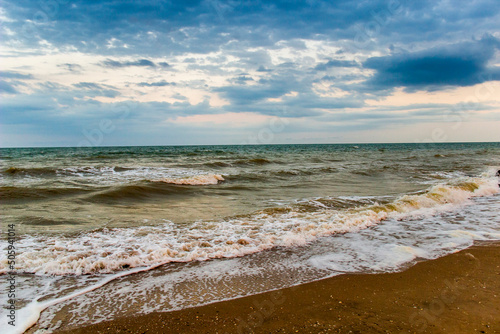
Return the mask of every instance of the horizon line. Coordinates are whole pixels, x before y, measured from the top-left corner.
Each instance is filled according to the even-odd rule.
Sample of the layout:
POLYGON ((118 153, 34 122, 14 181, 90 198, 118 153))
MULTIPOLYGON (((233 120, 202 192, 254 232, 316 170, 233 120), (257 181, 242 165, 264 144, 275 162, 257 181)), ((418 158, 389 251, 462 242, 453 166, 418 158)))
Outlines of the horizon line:
POLYGON ((354 142, 340 143, 278 143, 256 144, 177 144, 155 145, 111 145, 81 146, 18 146, 0 147, 0 149, 31 149, 36 148, 41 149, 45 148, 49 149, 58 148, 73 148, 77 149, 100 148, 109 148, 132 147, 177 147, 206 146, 204 147, 213 146, 257 146, 290 145, 386 145, 409 144, 471 144, 488 143, 492 144, 496 143, 500 143, 500 141, 456 141, 451 142, 368 142, 358 143, 354 142))

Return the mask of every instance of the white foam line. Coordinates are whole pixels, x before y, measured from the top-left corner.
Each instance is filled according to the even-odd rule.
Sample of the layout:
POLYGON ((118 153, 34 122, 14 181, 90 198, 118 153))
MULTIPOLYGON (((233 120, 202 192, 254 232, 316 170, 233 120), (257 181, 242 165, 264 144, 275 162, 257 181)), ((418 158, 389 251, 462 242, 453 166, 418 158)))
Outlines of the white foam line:
POLYGON ((118 278, 124 277, 136 273, 148 271, 167 263, 163 263, 144 268, 136 268, 132 270, 114 275, 110 276, 95 284, 66 296, 40 303, 36 299, 17 312, 17 318, 25 320, 17 326, 8 328, 2 333, 9 334, 22 334, 37 323, 38 319, 40 318, 41 312, 50 307, 60 303, 95 290, 118 278))

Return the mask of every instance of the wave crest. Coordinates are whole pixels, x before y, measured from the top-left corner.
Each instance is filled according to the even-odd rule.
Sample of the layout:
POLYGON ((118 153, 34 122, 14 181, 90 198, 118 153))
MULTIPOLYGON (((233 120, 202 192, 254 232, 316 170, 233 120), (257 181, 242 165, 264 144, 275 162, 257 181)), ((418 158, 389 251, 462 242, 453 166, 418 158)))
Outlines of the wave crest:
POLYGON ((204 175, 197 175, 184 178, 165 178, 156 182, 161 182, 170 184, 183 185, 212 185, 220 183, 226 181, 221 175, 217 174, 208 174, 204 175))

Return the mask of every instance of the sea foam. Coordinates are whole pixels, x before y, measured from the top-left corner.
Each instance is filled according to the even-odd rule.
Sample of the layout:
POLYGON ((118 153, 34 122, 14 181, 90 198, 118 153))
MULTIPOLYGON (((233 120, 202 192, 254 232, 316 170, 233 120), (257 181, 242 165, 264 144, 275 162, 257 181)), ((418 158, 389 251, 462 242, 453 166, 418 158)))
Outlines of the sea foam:
MULTIPOLYGON (((106 273, 124 271, 130 268, 154 266, 172 262, 204 261, 209 259, 238 257, 281 246, 287 247, 304 245, 322 236, 357 231, 375 225, 388 218, 403 219, 413 219, 424 216, 430 216, 443 211, 451 210, 466 203, 472 197, 493 195, 499 191, 495 178, 477 177, 464 177, 451 183, 435 185, 420 193, 403 195, 386 204, 376 204, 355 206, 344 209, 334 209, 317 206, 316 210, 302 210, 293 207, 289 210, 263 211, 244 217, 212 222, 201 221, 181 226, 169 222, 159 226, 146 226, 131 228, 106 228, 76 236, 26 236, 17 241, 18 255, 15 268, 18 272, 35 273, 41 275, 56 275, 106 273)), ((220 181, 218 174, 206 178, 184 179, 178 182, 191 182, 195 183, 220 181)), ((0 273, 6 273, 7 259, 4 252, 0 261, 0 273)), ((5 247, 4 240, 1 247, 5 247)))
POLYGON ((224 179, 221 175, 215 174, 198 175, 182 178, 165 178, 159 181, 161 182, 179 185, 210 185, 217 184, 220 182, 224 181, 224 179))

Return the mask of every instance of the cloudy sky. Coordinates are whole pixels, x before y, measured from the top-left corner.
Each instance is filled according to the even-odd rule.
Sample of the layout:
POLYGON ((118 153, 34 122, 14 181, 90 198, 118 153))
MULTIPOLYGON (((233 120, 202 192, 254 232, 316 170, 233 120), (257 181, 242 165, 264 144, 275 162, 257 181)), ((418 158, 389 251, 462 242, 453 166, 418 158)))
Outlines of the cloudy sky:
POLYGON ((496 0, 408 0, 334 1, 308 0, 257 1, 192 0, 144 1, 1 0, 0 5, 0 146, 72 146, 285 143, 439 142, 458 141, 500 141, 500 2, 496 0))

